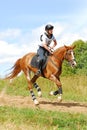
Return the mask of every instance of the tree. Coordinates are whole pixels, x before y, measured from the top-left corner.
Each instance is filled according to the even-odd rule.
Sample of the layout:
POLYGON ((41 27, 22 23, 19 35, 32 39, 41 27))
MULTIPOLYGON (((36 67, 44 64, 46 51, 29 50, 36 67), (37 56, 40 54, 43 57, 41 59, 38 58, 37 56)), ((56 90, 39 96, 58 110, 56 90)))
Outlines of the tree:
POLYGON ((75 56, 77 64, 77 67, 73 69, 69 66, 68 66, 66 62, 64 62, 63 67, 63 75, 79 74, 86 74, 87 76, 87 42, 85 42, 81 40, 79 40, 75 41, 72 45, 76 45, 76 47, 74 51, 75 51, 75 56))

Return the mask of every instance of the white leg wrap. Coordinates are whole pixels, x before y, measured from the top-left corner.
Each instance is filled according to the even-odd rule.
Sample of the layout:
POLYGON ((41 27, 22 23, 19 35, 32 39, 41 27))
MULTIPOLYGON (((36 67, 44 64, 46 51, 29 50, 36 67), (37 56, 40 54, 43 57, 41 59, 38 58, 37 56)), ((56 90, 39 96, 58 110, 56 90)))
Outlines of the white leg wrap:
POLYGON ((39 105, 39 103, 37 99, 35 99, 34 102, 35 105, 39 105))
POLYGON ((40 97, 42 97, 42 94, 40 90, 38 93, 39 98, 40 97))
POLYGON ((58 97, 58 102, 61 102, 62 101, 62 97, 61 93, 58 97))
POLYGON ((55 94, 52 94, 55 92, 51 91, 50 94, 51 96, 55 94))

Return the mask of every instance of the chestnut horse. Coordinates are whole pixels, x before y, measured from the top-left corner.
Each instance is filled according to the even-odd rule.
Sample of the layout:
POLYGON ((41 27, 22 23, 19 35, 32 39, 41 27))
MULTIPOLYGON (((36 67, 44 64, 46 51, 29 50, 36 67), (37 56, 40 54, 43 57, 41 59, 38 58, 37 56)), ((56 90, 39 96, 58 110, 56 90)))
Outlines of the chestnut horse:
MULTIPOLYGON (((74 46, 64 46, 62 47, 61 47, 55 50, 52 55, 48 56, 47 64, 45 68, 43 70, 44 77, 56 83, 58 89, 57 90, 57 91, 52 92, 51 90, 50 95, 55 95, 59 94, 58 99, 60 102, 62 99, 62 85, 60 81, 60 78, 59 77, 62 71, 62 64, 64 60, 64 59, 68 61, 70 63, 71 67, 77 66, 76 65, 76 64, 74 56, 73 49, 76 47, 74 46)), ((35 73, 37 72, 37 68, 32 67, 30 64, 33 57, 36 53, 29 53, 27 54, 21 58, 17 60, 13 67, 13 69, 11 73, 5 78, 7 79, 11 79, 15 77, 22 71, 23 71, 25 75, 28 82, 28 86, 30 93, 32 97, 32 99, 36 105, 39 104, 38 100, 37 100, 35 95, 33 91, 33 86, 37 89, 38 95, 39 96, 41 96, 42 95, 41 90, 37 83, 36 82, 37 78, 39 78, 41 76, 43 77, 43 75, 39 75, 40 76, 34 75, 34 76, 31 80, 30 74, 29 72, 31 71, 35 73)))

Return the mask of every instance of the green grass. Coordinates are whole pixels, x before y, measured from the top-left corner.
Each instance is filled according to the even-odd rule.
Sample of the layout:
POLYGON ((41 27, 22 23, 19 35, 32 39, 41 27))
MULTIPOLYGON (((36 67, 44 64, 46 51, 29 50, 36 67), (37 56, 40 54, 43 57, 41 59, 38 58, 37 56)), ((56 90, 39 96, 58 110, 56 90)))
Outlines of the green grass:
MULTIPOLYGON (((87 130, 87 114, 74 113, 66 112, 50 111, 46 110, 42 110, 38 108, 34 109, 23 108, 7 107, 0 106, 0 130, 41 130, 87 130)), ((87 100, 87 76, 82 76, 77 75, 73 76, 61 77, 61 79, 63 90, 63 99, 66 101, 75 101, 82 102, 80 101, 86 102, 87 100)), ((24 75, 23 75, 14 79, 12 83, 10 85, 9 81, 6 81, 0 80, 0 93, 6 86, 6 93, 10 95, 17 95, 28 96, 29 94, 28 90, 26 89, 27 87, 27 83, 25 78, 24 75)), ((49 93, 51 90, 55 90, 57 89, 55 84, 52 82, 46 79, 41 78, 37 80, 37 81, 42 90, 42 93, 44 98, 48 98, 51 100, 53 100, 57 98, 58 97, 53 96, 51 97, 50 98, 49 93)), ((35 88, 34 90, 37 95, 35 88)))
MULTIPOLYGON (((87 76, 83 76, 76 75, 72 76, 61 77, 61 81, 63 89, 63 99, 66 100, 71 101, 69 100, 79 101, 86 102, 87 100, 87 76)), ((29 94, 27 87, 27 82, 23 74, 22 76, 18 77, 17 78, 13 80, 12 84, 8 83, 10 82, 1 81, 0 84, 1 84, 0 87, 1 85, 0 91, 2 90, 4 86, 7 86, 7 92, 5 93, 12 95, 17 95, 28 96, 29 94)), ((53 99, 57 97, 53 96, 55 97, 52 96, 52 97, 49 96, 49 92, 52 90, 57 90, 57 89, 56 85, 52 82, 48 80, 43 78, 39 78, 37 81, 37 82, 41 88, 43 96, 43 97, 53 99)), ((37 96, 37 93, 35 89, 34 90, 37 96)))
POLYGON ((76 76, 65 77, 67 78, 63 77, 62 78, 61 80, 63 84, 64 97, 62 97, 66 100, 83 101, 82 102, 86 101, 85 102, 87 101, 87 76, 83 76, 75 75, 76 76))
POLYGON ((6 85, 7 87, 8 82, 0 79, 0 91, 2 91, 2 90, 6 85))
POLYGON ((55 110, 55 112, 43 110, 37 109, 18 108, 10 107, 0 107, 0 128, 3 128, 3 130, 36 130, 34 129, 41 130, 87 130, 87 115, 81 114, 76 113, 78 114, 76 114, 60 112, 56 112, 55 110))

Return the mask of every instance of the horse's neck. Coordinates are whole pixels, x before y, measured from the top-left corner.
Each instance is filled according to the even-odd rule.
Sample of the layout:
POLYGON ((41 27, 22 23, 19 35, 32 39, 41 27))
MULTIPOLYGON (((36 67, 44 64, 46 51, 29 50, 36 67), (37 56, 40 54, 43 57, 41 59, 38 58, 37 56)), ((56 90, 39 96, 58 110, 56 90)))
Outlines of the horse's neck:
POLYGON ((59 60, 60 58, 61 63, 64 59, 64 57, 65 49, 62 47, 60 48, 56 50, 55 49, 54 56, 57 57, 59 60))

